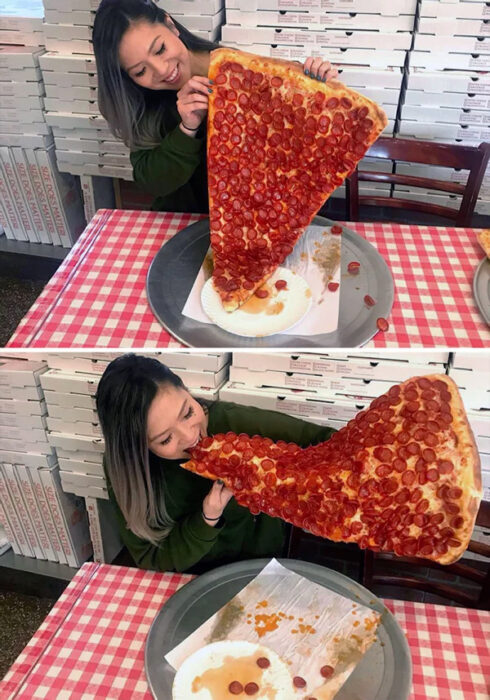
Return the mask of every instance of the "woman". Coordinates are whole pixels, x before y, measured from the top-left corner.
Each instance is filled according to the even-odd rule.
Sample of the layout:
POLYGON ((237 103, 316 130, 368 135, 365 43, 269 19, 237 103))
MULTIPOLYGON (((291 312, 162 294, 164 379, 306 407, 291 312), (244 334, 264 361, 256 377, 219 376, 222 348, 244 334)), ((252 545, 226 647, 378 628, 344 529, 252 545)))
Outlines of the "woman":
POLYGON ((219 401, 206 406, 194 399, 185 388, 180 378, 156 359, 126 353, 111 362, 100 379, 97 395, 97 408, 105 440, 105 466, 110 496, 115 505, 122 539, 138 566, 149 569, 200 572, 226 562, 255 557, 281 555, 285 537, 285 524, 264 514, 254 516, 232 498, 232 492, 219 482, 214 482, 180 468, 180 464, 189 458, 189 451, 202 437, 229 431, 269 437, 274 440, 288 440, 305 447, 327 440, 334 431, 330 428, 317 426, 283 414, 219 401))
MULTIPOLYGON (((152 208, 171 211, 208 212, 206 164, 205 120, 211 83, 207 77, 211 51, 219 45, 196 37, 150 0, 102 0, 94 21, 93 42, 97 66, 100 110, 115 135, 130 148, 135 180, 157 196, 152 208)), ((308 58, 303 66, 306 74, 323 81, 337 76, 337 71, 321 59, 308 58)))

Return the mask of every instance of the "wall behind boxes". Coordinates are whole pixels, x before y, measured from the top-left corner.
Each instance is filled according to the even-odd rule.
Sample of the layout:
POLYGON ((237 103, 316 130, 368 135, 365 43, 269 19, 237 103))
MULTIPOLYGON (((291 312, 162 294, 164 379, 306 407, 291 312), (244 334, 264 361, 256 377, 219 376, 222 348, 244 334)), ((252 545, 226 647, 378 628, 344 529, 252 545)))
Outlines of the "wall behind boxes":
MULTIPOLYGON (((33 353, 25 360, 0 357, 0 520, 16 553, 78 566, 89 556, 91 545, 97 561, 111 561, 122 547, 115 525, 102 466, 104 444, 95 407, 95 396, 99 379, 114 353, 65 354, 33 353)), ((233 353, 145 353, 168 364, 180 375, 194 396, 209 400, 220 399, 282 412, 339 429, 374 398, 396 383, 414 375, 432 373, 449 373, 459 385, 481 456, 485 498, 490 501, 490 364, 488 356, 473 352, 361 353, 334 353, 302 353, 298 354, 237 352, 233 353)))

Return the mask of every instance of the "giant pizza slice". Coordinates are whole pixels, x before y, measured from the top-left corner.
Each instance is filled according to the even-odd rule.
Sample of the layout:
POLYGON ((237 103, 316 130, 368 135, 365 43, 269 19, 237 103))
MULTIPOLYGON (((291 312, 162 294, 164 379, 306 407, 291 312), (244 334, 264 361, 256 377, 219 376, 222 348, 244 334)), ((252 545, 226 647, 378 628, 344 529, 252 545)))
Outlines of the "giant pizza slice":
POLYGON ((215 83, 209 101, 208 124, 208 178, 211 244, 214 257, 213 282, 226 311, 234 311, 255 292, 293 250, 294 245, 330 194, 352 173, 359 161, 387 124, 386 115, 375 103, 337 81, 330 81, 324 84, 305 75, 300 65, 285 60, 266 58, 229 49, 217 49, 211 53, 209 76, 215 83))
POLYGON ((470 539, 482 494, 479 456, 457 387, 447 375, 432 375, 416 378, 394 386, 325 442, 303 449, 292 443, 274 442, 267 438, 229 433, 204 438, 191 452, 192 458, 183 467, 211 479, 221 479, 233 492, 237 501, 255 514, 262 512, 278 517, 318 535, 335 541, 356 542, 362 548, 393 551, 399 555, 424 557, 445 564, 452 563, 464 553, 470 539))

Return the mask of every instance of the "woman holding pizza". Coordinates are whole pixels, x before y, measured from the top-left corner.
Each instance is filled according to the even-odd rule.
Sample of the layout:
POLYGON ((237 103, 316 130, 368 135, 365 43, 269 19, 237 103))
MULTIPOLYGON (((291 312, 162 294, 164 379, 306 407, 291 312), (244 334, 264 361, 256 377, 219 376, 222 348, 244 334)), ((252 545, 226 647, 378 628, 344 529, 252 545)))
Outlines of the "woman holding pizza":
MULTIPOLYGON (((206 117, 212 84, 207 78, 211 52, 218 44, 196 37, 151 0, 102 0, 94 21, 93 42, 97 66, 100 110, 114 134, 130 148, 135 181, 157 196, 153 208, 158 210, 200 212, 208 212, 206 160, 206 117)), ((336 77, 337 72, 328 62, 318 58, 308 58, 304 64, 305 73, 323 81, 336 77)))
POLYGON ((188 450, 205 436, 230 431, 294 442, 304 447, 330 439, 333 429, 312 424, 280 413, 218 401, 208 405, 193 398, 177 375, 156 359, 127 353, 110 363, 100 381, 97 394, 97 408, 105 441, 105 467, 110 497, 114 505, 122 539, 137 565, 146 569, 200 573, 221 564, 248 558, 281 555, 285 541, 285 523, 264 514, 254 516, 232 498, 232 492, 219 482, 214 482, 181 468, 180 464, 189 458, 188 450))

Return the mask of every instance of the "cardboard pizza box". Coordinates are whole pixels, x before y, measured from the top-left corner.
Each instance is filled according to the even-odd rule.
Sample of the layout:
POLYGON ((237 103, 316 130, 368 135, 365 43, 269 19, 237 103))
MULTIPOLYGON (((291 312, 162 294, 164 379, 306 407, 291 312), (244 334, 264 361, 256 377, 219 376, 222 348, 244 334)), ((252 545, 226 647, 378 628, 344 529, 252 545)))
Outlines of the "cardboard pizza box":
POLYGON ((24 400, 26 401, 5 398, 0 390, 1 397, 0 398, 0 412, 6 414, 20 416, 18 417, 44 416, 47 412, 46 404, 44 400, 24 400))
POLYGON ((457 0, 449 2, 441 2, 438 0, 423 0, 420 9, 420 16, 421 20, 427 18, 438 19, 443 25, 448 20, 455 22, 459 19, 488 19, 490 15, 489 9, 485 2, 461 2, 457 0))
POLYGON ((45 81, 52 82, 48 75, 52 71, 63 73, 82 73, 94 75, 97 73, 95 60, 93 57, 81 55, 61 55, 54 52, 46 52, 38 59, 43 72, 43 77, 45 81))
POLYGON ((45 51, 35 46, 24 46, 0 45, 0 68, 15 69, 31 68, 39 66, 39 57, 45 51))
POLYGON ((61 458, 57 461, 59 461, 60 470, 64 472, 74 472, 102 477, 104 476, 104 472, 103 465, 101 464, 84 460, 61 458))
MULTIPOLYGON (((174 14, 183 14, 184 16, 188 14, 200 14, 198 15, 215 14, 225 7, 225 0, 157 0, 157 4, 159 4, 168 12, 172 15, 174 14)), ((226 2, 226 6, 228 10, 228 2, 226 2)))
MULTIPOLYGON (((16 147, 18 146, 31 149, 35 149, 39 148, 46 149, 52 146, 53 142, 53 138, 52 135, 36 135, 28 133, 26 134, 6 134, 0 132, 0 141, 6 145, 16 147)), ((35 131, 35 123, 32 127, 35 131)))
POLYGON ((85 501, 89 519, 90 532, 94 550, 94 561, 100 563, 111 563, 124 546, 119 533, 119 529, 113 505, 108 501, 87 496, 85 501))
MULTIPOLYGON (((434 70, 454 69, 459 70, 476 70, 487 71, 490 66, 490 55, 478 53, 460 53, 438 52, 427 50, 418 50, 413 49, 410 54, 410 66, 434 70)), ((452 44, 451 37, 447 38, 445 43, 443 38, 438 37, 437 44, 441 46, 448 46, 452 44)))
POLYGON ((47 244, 52 244, 53 242, 45 222, 30 173, 29 165, 25 156, 24 148, 19 147, 10 147, 11 160, 16 171, 17 178, 21 187, 34 229, 40 242, 47 244))
MULTIPOLYGON (((4 228, 9 231, 9 238, 21 241, 28 241, 28 237, 25 231, 13 197, 9 185, 8 179, 0 157, 0 202, 2 207, 0 211, 4 228)), ((0 130, 0 138, 1 142, 5 143, 5 139, 0 130)))
POLYGON ((277 411, 291 415, 302 417, 306 419, 315 419, 329 418, 346 422, 354 417, 359 411, 364 409, 368 406, 368 402, 357 402, 346 399, 342 400, 332 397, 327 397, 312 391, 279 390, 275 388, 252 388, 242 383, 229 381, 220 389, 220 400, 233 402, 262 409, 277 411))
POLYGON ((107 489, 107 483, 104 475, 100 475, 90 474, 73 471, 64 472, 63 470, 60 470, 60 477, 63 484, 64 479, 66 482, 76 486, 77 485, 83 488, 89 487, 91 486, 105 490, 107 489))
POLYGON ((425 90, 431 92, 449 92, 480 95, 478 94, 490 94, 490 74, 467 71, 441 71, 435 72, 418 68, 409 68, 407 87, 411 90, 425 90))
POLYGON ((217 372, 230 363, 232 356, 231 352, 221 352, 197 353, 189 351, 183 351, 179 352, 151 353, 142 353, 150 357, 154 356, 162 362, 172 369, 177 371, 181 369, 201 371, 208 371, 217 372))
POLYGON ((438 138, 446 140, 458 140, 463 143, 468 142, 481 142, 490 140, 490 129, 486 127, 478 125, 473 126, 456 124, 444 123, 435 124, 427 121, 412 121, 402 118, 399 127, 399 136, 426 139, 438 138))
POLYGON ((0 77, 0 95, 3 105, 3 98, 9 97, 12 98, 21 98, 42 97, 44 94, 44 85, 42 80, 29 79, 25 78, 25 82, 15 81, 14 79, 10 80, 5 80, 0 77))
MULTIPOLYGON (((10 193, 12 199, 18 214, 22 226, 30 243, 38 243, 40 240, 25 198, 21 183, 17 175, 17 169, 14 163, 9 147, 4 146, 0 146, 0 160, 3 170, 3 175, 7 183, 10 193)), ((0 108, 0 115, 2 110, 0 108)))
POLYGON ((427 17, 420 17, 418 31, 422 34, 452 36, 471 36, 475 37, 482 36, 488 36, 490 31, 488 25, 483 19, 454 19, 450 17, 443 18, 427 17))
MULTIPOLYGON (((395 67, 400 69, 405 65, 406 55, 406 50, 381 50, 377 48, 367 49, 345 48, 335 48, 329 47, 328 56, 331 63, 337 65, 350 65, 370 67, 381 69, 395 67)), ((255 43, 240 44, 232 41, 227 41, 227 47, 235 48, 260 55, 298 61, 304 61, 308 56, 319 57, 325 57, 325 48, 314 44, 293 45, 285 44, 280 42, 267 44, 255 43)))
POLYGON ((41 559, 47 559, 42 548, 40 541, 29 512, 17 479, 17 475, 13 465, 8 463, 3 463, 0 468, 3 472, 3 475, 8 487, 10 495, 15 507, 24 532, 34 557, 41 559))
MULTIPOLYGON (((307 10, 318 11, 360 13, 372 13, 375 8, 377 14, 391 16, 397 16, 401 14, 410 14, 415 15, 417 4, 416 0, 378 0, 374 8, 372 3, 370 0, 308 0, 307 10)), ((254 12, 258 10, 298 10, 298 0, 227 0, 226 9, 239 9, 243 11, 254 12)))
POLYGON ((88 525, 88 519, 84 502, 79 498, 66 493, 62 490, 59 467, 39 470, 48 503, 51 508, 54 522, 59 534, 64 552, 69 566, 79 567, 93 554, 88 525))
POLYGON ((0 452, 0 462, 5 462, 24 465, 33 468, 50 467, 56 465, 57 461, 55 452, 52 450, 48 453, 44 454, 37 452, 23 451, 21 450, 15 451, 3 449, 0 452))
POLYGON ((81 393, 71 392, 45 391, 44 395, 49 414, 53 406, 64 408, 96 410, 96 405, 95 396, 81 393))
POLYGON ((95 11, 88 9, 74 9, 70 11, 64 11, 59 5, 57 9, 51 8, 45 10, 45 22, 51 24, 64 24, 83 25, 92 27, 95 19, 95 11))
MULTIPOLYGON (((477 95, 461 93, 439 92, 430 92, 419 90, 412 90, 408 88, 405 94, 404 101, 404 105, 423 107, 421 106, 450 108, 459 111, 463 109, 479 112, 490 110, 490 94, 477 95)), ((460 116, 457 123, 466 123, 460 116)))
POLYGON ((419 121, 426 120, 432 120, 433 123, 446 123, 452 125, 460 125, 481 126, 486 127, 490 126, 490 112, 486 111, 455 109, 439 107, 419 106, 413 106, 409 104, 405 104, 402 109, 402 119, 419 121))
POLYGON ((0 466, 0 502, 4 510, 13 534, 13 541, 15 541, 19 551, 23 556, 34 557, 34 553, 30 545, 26 535, 19 515, 18 515, 14 501, 11 496, 6 477, 3 471, 2 463, 0 466))
POLYGON ((43 0, 45 11, 52 10, 62 10, 66 12, 70 12, 82 9, 83 10, 91 10, 95 11, 98 9, 101 0, 43 0))
POLYGON ((248 28, 245 33, 241 27, 226 24, 222 29, 222 39, 224 43, 233 42, 240 44, 256 43, 264 44, 313 45, 324 48, 345 48, 368 49, 383 46, 384 50, 409 50, 412 42, 412 36, 410 32, 403 32, 391 34, 372 31, 350 31, 297 29, 265 27, 248 28))
POLYGON ((47 500, 40 474, 41 467, 30 466, 26 467, 31 481, 32 487, 37 503, 39 510, 42 516, 44 525, 47 532, 53 553, 57 561, 62 564, 67 564, 67 559, 63 549, 60 537, 54 522, 51 508, 47 500))
MULTIPOLYGON (((21 551, 19 546, 17 543, 14 531, 12 526, 8 518, 6 507, 0 498, 0 524, 9 543, 13 550, 15 554, 20 555, 21 551)), ((1 553, 8 550, 8 546, 5 550, 5 544, 2 548, 3 550, 1 553)))
POLYGON ((0 44, 9 45, 22 45, 28 47, 44 47, 45 43, 44 33, 41 31, 21 31, 5 29, 0 29, 0 44))
POLYGON ((56 553, 52 545, 48 529, 46 526, 44 517, 40 507, 32 479, 31 480, 30 470, 24 465, 16 464, 14 467, 19 485, 21 491, 30 517, 44 556, 47 560, 57 562, 58 558, 56 553))
POLYGON ((73 459, 77 461, 91 462, 102 467, 104 453, 91 451, 90 448, 86 449, 75 449, 72 444, 68 443, 68 447, 66 448, 59 446, 56 447, 56 453, 59 460, 69 460, 73 459))
POLYGON ((45 431, 47 427, 46 419, 45 415, 36 415, 24 416, 14 413, 8 413, 0 412, 0 425, 3 428, 7 427, 16 428, 22 432, 39 431, 45 431))
POLYGON ((326 28, 357 30, 371 30, 375 27, 379 31, 385 32, 414 31, 414 14, 408 14, 395 16, 387 16, 380 14, 348 13, 336 13, 323 11, 265 10, 258 10, 254 12, 230 8, 226 9, 226 21, 228 25, 235 25, 243 27, 256 27, 260 26, 279 27, 284 26, 310 29, 317 28, 326 28))
POLYGON ((21 68, 1 66, 0 64, 0 81, 6 83, 13 82, 17 83, 30 82, 40 82, 43 78, 41 70, 39 65, 21 68))
POLYGON ((79 450, 83 452, 96 453, 103 454, 105 446, 104 441, 102 437, 77 435, 53 432, 48 432, 48 440, 51 445, 56 448, 59 447, 66 451, 75 451, 79 450))
POLYGON ((85 499, 88 497, 99 499, 105 501, 109 500, 107 489, 103 489, 99 487, 91 485, 89 486, 84 486, 71 482, 64 481, 64 488, 67 493, 73 494, 80 498, 85 499))
POLYGON ((0 134, 11 134, 15 136, 23 136, 32 131, 31 135, 44 136, 52 136, 51 128, 43 121, 41 122, 27 123, 16 121, 10 121, 0 120, 0 134))
POLYGON ((68 72, 64 73, 57 70, 48 71, 47 69, 43 71, 44 84, 46 91, 54 87, 71 89, 83 88, 98 88, 98 81, 97 74, 82 72, 68 72))
POLYGON ((107 177, 119 179, 123 179, 129 181, 134 181, 133 170, 132 168, 94 164, 77 165, 69 162, 58 160, 59 170, 76 176, 89 175, 101 177, 107 177))
POLYGON ((66 420, 62 418, 48 416, 47 421, 47 425, 49 430, 54 432, 71 435, 92 436, 98 436, 102 437, 102 431, 99 423, 92 423, 84 421, 66 420))
POLYGON ((100 378, 100 374, 79 372, 78 373, 55 369, 50 369, 42 375, 41 383, 44 391, 54 391, 62 393, 73 393, 86 394, 95 396, 100 378))

